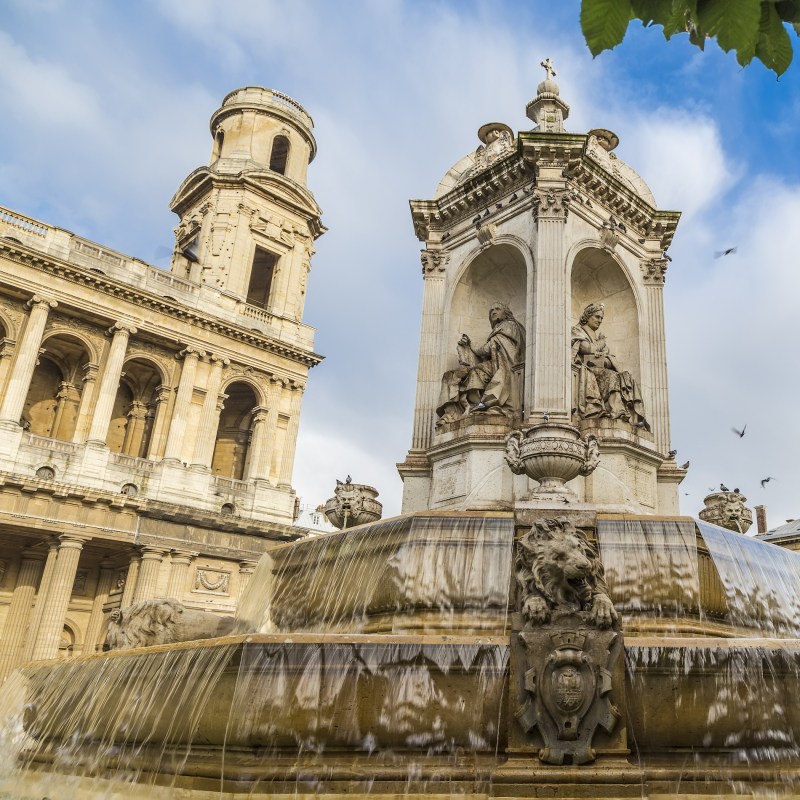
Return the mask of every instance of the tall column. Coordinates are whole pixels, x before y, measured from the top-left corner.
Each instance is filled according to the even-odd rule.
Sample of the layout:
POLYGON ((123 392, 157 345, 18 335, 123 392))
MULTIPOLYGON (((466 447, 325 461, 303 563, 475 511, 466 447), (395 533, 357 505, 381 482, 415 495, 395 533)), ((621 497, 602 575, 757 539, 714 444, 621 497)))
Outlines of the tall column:
POLYGON ((104 615, 103 608, 108 599, 112 586, 115 571, 112 562, 108 559, 104 559, 100 564, 97 586, 86 630, 82 651, 83 655, 95 653, 98 642, 98 638, 102 627, 104 615))
POLYGON ((526 365, 526 379, 530 388, 526 394, 531 400, 526 407, 527 415, 549 413, 553 421, 568 422, 570 418, 571 392, 569 321, 567 310, 568 289, 563 247, 566 220, 570 198, 569 190, 563 187, 563 182, 550 188, 543 179, 534 191, 534 212, 537 223, 536 300, 535 331, 535 363, 526 365))
POLYGON ((4 396, 4 389, 7 377, 8 377, 15 349, 16 342, 8 338, 0 340, 0 396, 4 396))
POLYGON ((663 454, 669 453, 670 446, 669 407, 665 328, 663 306, 663 289, 668 261, 659 258, 646 261, 642 264, 646 289, 649 328, 647 339, 649 345, 651 406, 645 405, 645 414, 650 424, 657 448, 663 454))
POLYGON ((162 562, 168 550, 147 546, 142 549, 141 564, 134 594, 133 602, 135 603, 154 598, 156 594, 158 580, 162 562))
POLYGON ((291 396, 289 414, 289 419, 283 447, 278 485, 288 487, 290 486, 295 455, 303 388, 294 384, 291 388, 291 396))
POLYGON ((272 453, 266 449, 267 433, 267 426, 269 411, 266 407, 257 407, 253 409, 252 424, 252 433, 249 451, 249 462, 247 474, 244 476, 245 480, 254 480, 258 479, 269 480, 269 457, 272 453))
POLYGON ((128 419, 124 436, 122 450, 123 454, 139 457, 142 439, 144 432, 145 418, 147 414, 147 406, 140 401, 134 400, 128 413, 128 419))
POLYGON ((42 573, 45 556, 43 552, 32 550, 23 550, 18 575, 0 640, 0 684, 17 665, 23 662, 23 642, 27 632, 32 614, 32 608, 36 587, 42 573))
POLYGON ((37 593, 27 640, 25 644, 25 655, 23 661, 31 661, 36 640, 36 634, 40 627, 45 603, 51 585, 57 559, 59 543, 58 538, 52 537, 48 541, 48 551, 43 572, 37 593))
POLYGON ((19 426, 24 404, 38 358, 44 331, 50 309, 57 306, 57 302, 35 295, 27 304, 31 309, 17 353, 0 410, 0 421, 13 423, 19 426))
POLYGON ((219 394, 222 382, 223 367, 230 363, 227 359, 213 355, 209 358, 211 364, 207 381, 206 392, 202 409, 192 462, 192 466, 202 467, 206 469, 210 468, 212 459, 219 418, 218 404, 219 394))
POLYGON ((70 436, 74 430, 74 425, 77 420, 77 412, 80 401, 80 391, 76 385, 66 382, 61 382, 57 397, 57 405, 50 434, 50 438, 62 439, 65 431, 69 431, 70 436))
POLYGON ((67 611, 85 538, 67 534, 59 536, 58 553, 51 583, 44 601, 40 626, 37 632, 32 656, 33 660, 56 658, 67 611))
POLYGON ((420 337, 420 349, 412 440, 412 450, 424 450, 431 446, 433 439, 436 403, 441 381, 443 369, 440 359, 446 268, 449 255, 435 250, 423 250, 421 254, 424 283, 423 294, 423 304, 420 337))
POLYGON ((272 463, 278 428, 278 418, 283 382, 275 378, 271 378, 269 384, 267 392, 267 416, 263 449, 265 460, 263 469, 265 477, 269 480, 272 473, 272 463))
POLYGON ((161 445, 168 419, 168 403, 173 391, 167 386, 157 386, 155 392, 155 401, 156 403, 151 437, 146 457, 150 459, 157 458, 162 449, 161 445))
POLYGON ((120 607, 124 608, 132 604, 138 582, 139 572, 142 558, 140 552, 133 552, 124 585, 122 596, 120 600, 120 607))
POLYGON ((244 560, 239 563, 239 592, 238 597, 240 602, 243 596, 257 565, 257 562, 244 560))
POLYGON ((194 388, 197 364, 203 353, 196 349, 188 347, 182 351, 183 359, 183 367, 172 415, 167 442, 163 459, 178 462, 184 461, 185 437, 186 426, 194 388))
POLYGON ((189 568, 192 561, 197 557, 197 553, 189 551, 173 550, 171 559, 169 579, 166 594, 166 598, 178 599, 183 595, 187 583, 189 568))
POLYGON ((117 393, 122 374, 122 368, 130 336, 136 333, 137 329, 131 325, 118 322, 108 331, 114 335, 103 368, 98 391, 98 395, 87 441, 104 446, 117 393))
POLYGON ((92 363, 88 363, 83 366, 83 382, 77 416, 77 420, 73 437, 73 442, 80 443, 86 441, 91 415, 91 409, 95 394, 97 376, 99 369, 99 365, 92 363))

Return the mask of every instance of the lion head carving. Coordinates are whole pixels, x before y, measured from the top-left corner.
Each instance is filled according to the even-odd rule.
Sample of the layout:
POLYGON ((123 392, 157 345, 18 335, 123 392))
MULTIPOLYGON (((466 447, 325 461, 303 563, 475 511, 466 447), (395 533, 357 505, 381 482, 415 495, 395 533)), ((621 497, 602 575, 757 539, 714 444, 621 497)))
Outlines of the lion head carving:
POLYGON ((618 618, 605 583, 602 565, 594 549, 581 531, 565 518, 536 522, 531 530, 518 541, 515 568, 522 614, 531 624, 542 624, 549 621, 553 611, 578 612, 585 614, 589 623, 601 628, 611 627, 618 618))

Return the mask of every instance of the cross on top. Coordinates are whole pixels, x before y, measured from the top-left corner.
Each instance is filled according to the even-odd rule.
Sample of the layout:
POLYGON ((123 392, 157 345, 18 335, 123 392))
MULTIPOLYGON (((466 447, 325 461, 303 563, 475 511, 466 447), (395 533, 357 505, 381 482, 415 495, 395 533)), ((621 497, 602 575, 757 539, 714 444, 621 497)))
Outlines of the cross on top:
POLYGON ((546 71, 547 75, 546 79, 548 80, 557 74, 553 66, 550 58, 548 57, 540 64, 546 71))

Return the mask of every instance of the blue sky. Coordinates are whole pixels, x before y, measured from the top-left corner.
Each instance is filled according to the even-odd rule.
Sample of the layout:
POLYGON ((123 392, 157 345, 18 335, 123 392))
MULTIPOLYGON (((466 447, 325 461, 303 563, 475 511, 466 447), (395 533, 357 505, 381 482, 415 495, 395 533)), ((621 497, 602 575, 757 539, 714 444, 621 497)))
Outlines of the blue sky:
POLYGON ((683 513, 696 514, 708 489, 722 482, 767 505, 770 527, 800 514, 797 343, 800 288, 800 55, 780 81, 757 62, 743 70, 712 42, 702 54, 681 36, 666 43, 660 31, 632 23, 623 45, 592 60, 580 34, 578 1, 434 2, 391 0, 227 0, 146 0, 124 3, 83 0, 5 0, 0 28, 0 97, 5 119, 0 131, 0 204, 165 267, 176 222, 167 203, 187 173, 210 159, 209 117, 231 89, 253 84, 275 88, 297 98, 314 118, 319 153, 309 172, 309 185, 322 207, 329 232, 319 240, 310 278, 305 320, 318 329, 316 348, 327 360, 312 371, 305 399, 294 485, 306 503, 323 502, 343 475, 377 486, 389 514, 399 512, 401 484, 394 467, 410 446, 421 301, 419 253, 408 210, 408 198, 429 198, 447 169, 478 145, 476 130, 487 121, 503 121, 516 130, 530 129, 524 110, 543 74, 538 62, 548 55, 556 65, 562 96, 571 107, 568 130, 610 127, 622 140, 616 153, 646 178, 661 208, 683 210, 665 290, 673 444, 692 467, 681 488, 683 513), (747 423, 747 435, 740 441, 729 429, 747 423), (715 260, 714 252, 733 246, 737 254, 715 260), (776 478, 763 490, 758 481, 769 475, 776 478))

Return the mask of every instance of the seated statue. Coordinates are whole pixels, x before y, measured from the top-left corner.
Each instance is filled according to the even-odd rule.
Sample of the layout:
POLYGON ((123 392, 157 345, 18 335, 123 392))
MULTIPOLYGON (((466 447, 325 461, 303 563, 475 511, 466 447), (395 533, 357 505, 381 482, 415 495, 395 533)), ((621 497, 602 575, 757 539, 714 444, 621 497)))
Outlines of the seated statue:
POLYGON ((576 412, 581 419, 609 418, 624 421, 637 428, 649 431, 650 427, 644 415, 644 407, 638 385, 630 373, 619 369, 609 349, 606 337, 598 331, 604 317, 604 303, 592 303, 585 308, 578 324, 572 327, 571 334, 572 362, 580 367, 576 403, 576 412))
POLYGON ((457 345, 459 366, 443 375, 441 389, 436 411, 439 418, 437 425, 459 419, 471 413, 482 411, 509 415, 519 411, 519 398, 516 394, 513 373, 514 367, 525 360, 525 331, 506 304, 496 303, 490 309, 489 318, 492 329, 484 345, 474 349, 468 336, 463 333, 457 345))

